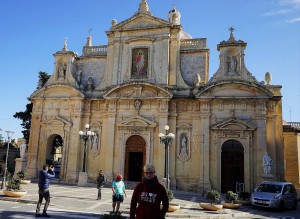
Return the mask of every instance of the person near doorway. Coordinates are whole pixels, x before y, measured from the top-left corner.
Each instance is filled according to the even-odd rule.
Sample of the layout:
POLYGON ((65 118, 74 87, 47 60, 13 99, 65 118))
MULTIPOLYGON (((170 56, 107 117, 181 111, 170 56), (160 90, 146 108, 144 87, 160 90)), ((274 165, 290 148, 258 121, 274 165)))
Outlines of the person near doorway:
POLYGON ((42 169, 39 171, 38 178, 38 185, 39 189, 38 191, 39 197, 36 209, 36 217, 50 217, 47 213, 47 211, 50 201, 49 182, 49 178, 50 179, 55 177, 54 167, 52 166, 49 168, 48 164, 44 164, 42 169), (40 209, 43 199, 44 198, 46 202, 45 203, 44 207, 43 212, 42 214, 38 213, 40 212, 40 209))
POLYGON ((105 184, 106 180, 105 175, 104 175, 102 170, 100 170, 96 180, 97 186, 98 191, 97 200, 101 199, 101 191, 105 184))
POLYGON ((155 169, 154 165, 150 164, 146 164, 143 169, 144 173, 144 178, 141 183, 137 184, 134 190, 131 201, 130 206, 130 219, 161 219, 165 218, 165 215, 169 207, 169 201, 167 193, 165 187, 159 182, 155 173, 155 169), (160 205, 161 201, 164 207, 160 210, 160 205))
POLYGON ((126 198, 127 197, 126 195, 125 186, 124 182, 122 180, 123 178, 121 174, 118 174, 116 177, 115 181, 113 181, 112 186, 113 195, 112 198, 113 203, 112 204, 113 209, 113 213, 119 213, 120 205, 121 201, 122 203, 124 199, 124 194, 126 198))

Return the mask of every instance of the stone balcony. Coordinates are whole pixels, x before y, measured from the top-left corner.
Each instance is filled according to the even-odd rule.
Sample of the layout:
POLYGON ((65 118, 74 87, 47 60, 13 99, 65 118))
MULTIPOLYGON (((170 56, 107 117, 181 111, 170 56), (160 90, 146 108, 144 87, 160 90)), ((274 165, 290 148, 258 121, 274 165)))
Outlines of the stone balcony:
POLYGON ((204 38, 199 38, 197 39, 187 39, 181 40, 180 50, 183 51, 197 51, 205 49, 207 49, 206 46, 206 39, 204 38))
POLYGON ((107 54, 107 46, 105 45, 101 45, 103 46, 84 46, 83 49, 83 56, 106 56, 107 54))

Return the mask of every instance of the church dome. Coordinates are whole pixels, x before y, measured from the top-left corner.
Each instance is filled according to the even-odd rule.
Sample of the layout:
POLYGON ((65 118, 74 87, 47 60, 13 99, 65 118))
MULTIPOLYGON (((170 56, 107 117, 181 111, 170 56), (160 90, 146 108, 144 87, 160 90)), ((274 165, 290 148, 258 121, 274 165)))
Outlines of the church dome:
POLYGON ((183 31, 181 31, 180 34, 180 39, 193 39, 189 34, 183 31))

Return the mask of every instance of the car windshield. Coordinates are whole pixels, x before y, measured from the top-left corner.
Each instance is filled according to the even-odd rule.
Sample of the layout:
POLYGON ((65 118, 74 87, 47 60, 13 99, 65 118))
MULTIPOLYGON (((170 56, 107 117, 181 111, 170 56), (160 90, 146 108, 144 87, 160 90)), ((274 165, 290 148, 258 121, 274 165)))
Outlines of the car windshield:
POLYGON ((261 184, 257 189, 258 192, 276 193, 280 193, 282 189, 282 185, 265 184, 261 184))

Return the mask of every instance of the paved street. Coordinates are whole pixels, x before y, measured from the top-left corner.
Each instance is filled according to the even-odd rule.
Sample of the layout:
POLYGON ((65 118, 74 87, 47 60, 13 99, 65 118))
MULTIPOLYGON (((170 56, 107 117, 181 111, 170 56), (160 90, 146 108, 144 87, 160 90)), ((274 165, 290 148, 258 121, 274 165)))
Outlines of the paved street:
MULTIPOLYGON (((102 200, 96 200, 97 190, 95 185, 91 184, 87 187, 79 187, 75 185, 57 184, 53 183, 50 185, 51 201, 48 212, 54 218, 99 218, 100 215, 107 213, 112 210, 111 203, 111 195, 112 193, 110 188, 103 188, 102 200)), ((206 202, 200 194, 180 191, 174 191, 175 198, 172 202, 180 205, 181 209, 173 213, 167 213, 166 218, 170 219, 177 218, 205 218, 209 219, 224 218, 270 218, 293 219, 300 218, 300 207, 298 202, 298 210, 286 210, 282 212, 258 209, 253 209, 249 206, 244 206, 238 210, 223 209, 223 210, 216 212, 204 211, 199 206, 199 202, 206 202)), ((22 188, 27 190, 27 195, 18 200, 19 199, 4 197, 1 190, 0 201, 0 218, 34 218, 36 203, 38 197, 37 190, 37 184, 34 182, 27 185, 23 185, 22 188)), ((122 216, 128 216, 132 190, 127 189, 128 196, 121 205, 122 216)))

